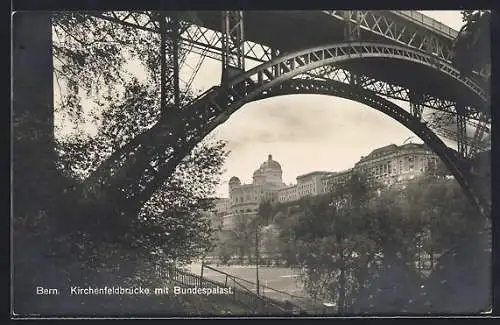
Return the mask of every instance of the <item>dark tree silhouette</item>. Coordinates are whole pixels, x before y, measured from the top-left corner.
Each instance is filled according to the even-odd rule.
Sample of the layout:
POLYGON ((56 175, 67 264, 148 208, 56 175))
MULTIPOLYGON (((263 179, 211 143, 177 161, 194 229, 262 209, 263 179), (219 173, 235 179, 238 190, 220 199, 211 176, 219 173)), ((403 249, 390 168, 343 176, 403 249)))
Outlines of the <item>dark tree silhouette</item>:
POLYGON ((490 49, 491 45, 490 32, 491 26, 490 24, 491 12, 486 10, 466 10, 462 12, 464 24, 460 31, 458 36, 454 43, 455 54, 453 60, 455 64, 463 74, 470 75, 472 71, 484 72, 488 75, 490 73, 491 55, 490 49))

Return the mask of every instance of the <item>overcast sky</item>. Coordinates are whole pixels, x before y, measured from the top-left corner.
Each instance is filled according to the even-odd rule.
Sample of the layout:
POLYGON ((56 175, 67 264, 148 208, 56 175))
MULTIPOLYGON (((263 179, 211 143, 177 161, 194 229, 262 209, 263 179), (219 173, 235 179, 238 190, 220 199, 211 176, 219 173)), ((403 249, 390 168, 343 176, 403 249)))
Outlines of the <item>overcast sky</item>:
MULTIPOLYGON (((295 183, 298 175, 316 170, 335 171, 350 168, 364 155, 379 147, 393 143, 400 145, 411 136, 413 142, 423 142, 410 131, 387 116, 363 104, 335 97, 315 95, 291 95, 262 100, 247 104, 231 116, 225 123, 214 130, 210 136, 228 141, 228 148, 231 152, 225 163, 225 171, 222 177, 222 182, 217 189, 217 197, 228 197, 227 181, 232 176, 238 176, 242 182, 249 183, 254 170, 271 154, 282 166, 284 183, 295 183)), ((192 85, 197 89, 204 90, 220 83, 221 64, 217 60, 205 59, 201 68, 192 85)), ((423 11, 423 13, 459 31, 462 24, 460 11, 423 11)), ((200 56, 190 55, 181 69, 181 87, 190 77, 200 56)), ((140 77, 145 75, 136 62, 129 62, 126 69, 140 77)), ((64 132, 71 132, 71 126, 63 122, 56 115, 56 125, 63 125, 64 132)), ((91 101, 84 101, 83 105, 90 110, 93 106, 91 101)), ((95 127, 88 125, 87 131, 91 133, 95 131, 95 127)), ((407 107, 406 103, 397 102, 403 107, 407 107)), ((247 69, 255 65, 246 63, 247 69)))

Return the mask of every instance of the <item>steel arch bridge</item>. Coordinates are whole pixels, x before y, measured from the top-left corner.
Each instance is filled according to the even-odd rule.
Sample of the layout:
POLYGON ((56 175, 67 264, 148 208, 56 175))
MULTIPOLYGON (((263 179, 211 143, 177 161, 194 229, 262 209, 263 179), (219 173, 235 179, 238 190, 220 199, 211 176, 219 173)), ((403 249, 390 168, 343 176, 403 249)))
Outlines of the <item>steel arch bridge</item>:
MULTIPOLYGON (((246 64, 272 61, 277 55, 328 44, 350 41, 369 41, 381 44, 393 44, 416 50, 450 63, 454 55, 454 42, 460 33, 445 25, 416 11, 378 10, 342 10, 274 11, 209 11, 163 12, 163 19, 155 12, 142 11, 122 12, 88 12, 93 16, 117 24, 143 31, 165 35, 165 40, 170 46, 170 55, 175 58, 176 54, 184 55, 188 52, 221 61, 223 79, 246 70, 246 64)), ((395 77, 390 68, 385 69, 368 64, 345 66, 330 67, 318 72, 326 78, 352 78, 365 87, 381 95, 409 102, 418 110, 433 109, 432 127, 439 135, 457 142, 460 155, 473 156, 490 144, 488 136, 490 120, 488 114, 481 114, 473 108, 456 103, 441 91, 435 91, 441 85, 437 82, 431 87, 421 87, 422 84, 432 84, 435 78, 429 78, 416 84, 395 77), (457 125, 450 128, 449 122, 457 125)), ((489 88, 488 69, 484 69, 479 73, 473 72, 471 77, 484 87, 489 88)), ((179 87, 174 85, 177 73, 174 65, 169 74, 168 83, 174 93, 179 93, 179 87)), ((415 82, 420 74, 417 70, 410 78, 415 82)), ((201 65, 196 65, 194 75, 201 65)), ((180 57, 180 64, 185 61, 180 57)))
MULTIPOLYGON (((234 68, 235 75, 227 74, 220 86, 213 87, 187 106, 178 106, 149 130, 145 131, 115 152, 83 183, 83 194, 93 199, 109 202, 113 213, 131 213, 141 208, 160 184, 172 173, 179 162, 201 139, 218 125, 225 122, 238 108, 251 101, 281 94, 307 92, 349 97, 387 113, 424 138, 429 146, 433 147, 454 173, 471 200, 488 208, 474 184, 476 172, 468 168, 469 159, 460 148, 465 122, 475 121, 481 126, 490 122, 488 87, 475 75, 465 78, 458 73, 449 60, 454 35, 422 25, 419 19, 409 20, 399 19, 409 14, 404 12, 348 11, 325 11, 299 14, 278 13, 284 24, 270 24, 274 19, 261 19, 258 13, 250 13, 248 24, 243 23, 241 12, 201 13, 202 21, 188 23, 190 30, 184 32, 178 44, 189 43, 208 50, 210 56, 224 62, 222 69, 226 72, 234 68), (422 107, 433 108, 457 118, 459 150, 457 155, 451 150, 447 151, 435 137, 434 130, 419 122, 422 107), (417 98, 409 115, 380 96, 400 99, 411 103, 416 94, 417 98), (219 29, 218 43, 212 44, 206 39, 203 28, 219 29), (243 57, 261 62, 260 66, 245 72, 243 57), (400 80, 388 73, 403 68, 408 69, 400 80), (300 34, 296 39, 290 39, 289 29, 300 34), (254 40, 253 45, 246 41, 242 31, 244 24, 248 40, 254 40), (252 53, 255 48, 263 49, 262 54, 252 53), (295 18, 308 22, 299 26, 295 18), (225 27, 220 28, 221 16, 225 27), (345 43, 348 39, 356 42, 345 43)), ((40 121, 40 128, 44 130, 32 143, 39 152, 52 150, 50 135, 53 127, 49 113, 53 110, 52 76, 51 37, 50 14, 41 17, 29 12, 14 15, 14 45, 14 93, 18 100, 13 103, 17 118, 27 112, 40 121), (32 96, 41 91, 45 96, 32 96), (26 23, 30 18, 35 26, 26 23)), ((50 184, 50 177, 38 159, 32 159, 21 151, 15 172, 14 181, 21 190, 27 191, 24 197, 42 196, 27 189, 20 176, 26 173, 38 182, 40 176, 50 184)), ((159 33, 158 21, 143 13, 101 13, 91 15, 135 28, 159 33), (144 16, 146 23, 141 23, 139 16, 144 16)), ((458 269, 445 263, 443 270, 452 273, 474 273, 476 266, 461 262, 458 269)), ((460 244, 468 248, 472 242, 467 238, 460 238, 460 244)), ((106 206, 96 208, 99 216, 106 216, 106 206)), ((463 282, 451 287, 460 294, 463 282)), ((479 134, 484 130, 478 126, 475 133, 479 134)), ((475 255, 479 250, 474 250, 466 256, 475 255)), ((277 17, 273 12, 264 16, 277 17)), ((173 81, 179 72, 174 70, 173 81)), ((471 229, 471 233, 478 233, 477 229, 471 229)))
POLYGON ((421 137, 440 157, 455 176, 471 200, 483 213, 488 210, 485 199, 481 198, 470 185, 470 173, 465 165, 461 163, 459 155, 446 147, 442 142, 421 120, 421 112, 415 110, 411 114, 394 104, 363 88, 361 84, 308 80, 303 78, 315 79, 317 75, 310 73, 317 69, 334 65, 369 61, 373 64, 387 60, 406 63, 408 67, 424 70, 432 76, 439 76, 450 96, 457 101, 463 102, 485 113, 489 102, 489 93, 475 81, 462 75, 447 62, 413 49, 396 45, 381 44, 368 42, 344 42, 281 55, 231 79, 222 85, 210 89, 188 105, 172 112, 154 127, 135 138, 119 150, 89 178, 87 184, 104 188, 120 188, 123 192, 134 193, 132 197, 123 198, 129 208, 139 209, 149 198, 165 178, 171 174, 179 162, 209 133, 245 104, 256 99, 272 96, 284 91, 289 94, 306 92, 317 93, 326 93, 345 97, 362 102, 391 116, 421 137), (160 153, 166 153, 169 157, 166 161, 160 153), (135 170, 136 174, 131 175, 130 170, 135 170))

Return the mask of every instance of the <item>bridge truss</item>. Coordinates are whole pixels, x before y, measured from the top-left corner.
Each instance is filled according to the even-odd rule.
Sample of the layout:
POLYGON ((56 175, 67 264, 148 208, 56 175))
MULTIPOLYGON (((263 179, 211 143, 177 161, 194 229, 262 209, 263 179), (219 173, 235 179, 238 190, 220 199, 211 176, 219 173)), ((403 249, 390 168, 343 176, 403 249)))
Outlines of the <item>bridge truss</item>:
MULTIPOLYGON (((489 95, 474 81, 462 76, 451 66, 443 61, 436 62, 429 55, 411 49, 398 46, 372 43, 355 43, 349 42, 319 47, 279 56, 271 61, 260 65, 209 90, 188 105, 174 112, 176 118, 166 118, 119 149, 85 181, 90 187, 88 193, 98 193, 100 188, 106 191, 116 191, 122 206, 128 206, 127 210, 138 211, 158 188, 166 177, 172 173, 179 162, 206 136, 219 125, 226 121, 232 113, 250 101, 267 97, 289 80, 303 80, 300 92, 311 89, 311 93, 315 93, 314 88, 317 81, 328 81, 332 84, 348 86, 351 93, 356 92, 364 96, 350 95, 352 99, 372 105, 385 106, 378 100, 370 100, 366 98, 382 98, 369 89, 364 89, 355 83, 348 83, 343 80, 309 80, 316 70, 348 61, 370 58, 396 58, 436 69, 462 85, 463 91, 483 101, 487 101, 489 95), (121 193, 127 193, 124 197, 121 193)), ((430 145, 447 165, 474 203, 482 212, 487 204, 479 197, 475 196, 470 184, 468 167, 464 164, 458 152, 440 147, 441 139, 430 136, 431 132, 421 117, 421 111, 416 109, 406 115, 413 117, 412 121, 390 109, 380 110, 404 124, 430 145)), ((337 94, 333 90, 329 94, 337 94)))
MULTIPOLYGON (((429 127, 442 137, 457 143, 457 150, 463 157, 472 157, 478 152, 490 149, 490 134, 491 117, 489 113, 476 107, 465 106, 448 99, 429 94, 415 94, 409 87, 384 80, 379 80, 359 72, 354 73, 348 69, 337 66, 327 66, 308 72, 311 79, 333 80, 351 84, 355 82, 360 87, 387 98, 404 101, 410 104, 410 110, 427 121, 429 127)), ((198 71, 202 61, 206 57, 222 62, 222 75, 224 82, 245 71, 245 62, 266 63, 281 54, 279 49, 245 40, 244 22, 244 13, 239 11, 222 11, 221 16, 221 29, 217 30, 205 28, 194 12, 182 12, 178 18, 177 34, 170 28, 166 36, 174 43, 178 43, 178 49, 172 46, 167 54, 174 58, 179 50, 200 55, 200 64, 194 69, 189 85, 198 71)), ((331 10, 323 12, 345 23, 345 39, 353 41, 363 39, 363 33, 371 33, 384 38, 393 43, 428 54, 432 64, 443 62, 449 63, 453 54, 451 38, 458 34, 450 29, 433 33, 418 25, 405 23, 397 17, 414 17, 413 12, 397 11, 343 11, 331 10)), ((130 27, 160 34, 165 30, 156 12, 138 11, 136 12, 89 12, 93 16, 130 27)), ((476 82, 478 89, 484 88, 481 77, 476 75, 472 80, 476 82)), ((173 13, 165 12, 163 18, 167 23, 173 21, 173 13)), ((178 85, 170 85, 175 88, 171 93, 179 93, 178 85)), ((171 67, 171 73, 178 73, 178 67, 171 67)), ((179 107, 179 103, 176 99, 174 107, 179 107)))

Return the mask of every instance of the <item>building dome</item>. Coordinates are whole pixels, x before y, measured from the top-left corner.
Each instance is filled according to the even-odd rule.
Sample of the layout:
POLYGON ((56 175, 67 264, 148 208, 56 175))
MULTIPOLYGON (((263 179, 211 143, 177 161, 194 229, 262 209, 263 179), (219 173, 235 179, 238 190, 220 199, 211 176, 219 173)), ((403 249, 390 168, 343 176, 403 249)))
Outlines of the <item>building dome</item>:
POLYGON ((241 185, 241 182, 239 178, 235 176, 234 176, 230 178, 229 183, 230 186, 234 186, 241 185))
POLYGON ((258 169, 254 171, 253 176, 253 184, 257 185, 270 184, 272 186, 276 186, 280 187, 282 182, 282 170, 280 164, 272 159, 272 155, 268 155, 268 160, 263 162, 258 169))
POLYGON ((281 172, 282 171, 281 166, 278 162, 272 159, 272 155, 270 153, 268 156, 268 160, 262 163, 259 169, 262 170, 272 170, 281 172))
POLYGON ((264 173, 262 169, 260 168, 256 170, 255 170, 253 174, 254 178, 256 176, 262 176, 264 173))

